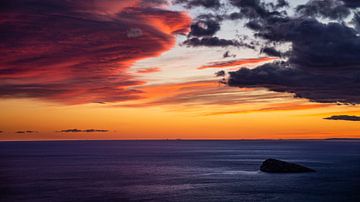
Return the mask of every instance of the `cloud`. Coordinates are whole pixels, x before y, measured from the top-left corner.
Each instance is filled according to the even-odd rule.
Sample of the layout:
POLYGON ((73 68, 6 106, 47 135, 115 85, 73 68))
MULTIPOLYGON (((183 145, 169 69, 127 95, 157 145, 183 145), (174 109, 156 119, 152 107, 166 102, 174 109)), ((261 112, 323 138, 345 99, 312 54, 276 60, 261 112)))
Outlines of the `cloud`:
POLYGON ((231 0, 231 4, 239 9, 239 17, 248 21, 247 27, 252 30, 254 38, 267 46, 261 51, 270 56, 282 56, 285 62, 278 62, 261 65, 253 69, 244 68, 237 71, 229 73, 228 84, 232 86, 245 87, 264 87, 272 91, 293 93, 297 97, 306 98, 315 102, 360 104, 360 31, 357 26, 353 27, 346 22, 351 13, 355 13, 353 22, 356 26, 357 17, 355 7, 359 7, 356 1, 321 1, 315 0, 299 6, 294 10, 295 14, 291 16, 276 7, 258 0, 231 0), (275 49, 282 44, 289 46, 289 50, 283 53, 275 49), (330 17, 331 21, 319 20, 330 17), (266 45, 274 45, 269 47, 266 45))
POLYGON ((327 117, 323 119, 330 120, 337 120, 352 121, 360 121, 360 116, 344 115, 335 115, 328 117, 327 117))
POLYGON ((226 72, 223 70, 219 70, 221 71, 215 72, 215 76, 218 77, 225 77, 226 76, 226 72))
POLYGON ((284 54, 272 47, 266 47, 262 49, 261 52, 262 53, 264 53, 269 56, 278 57, 280 57, 284 54))
POLYGON ((38 133, 38 131, 27 130, 25 131, 16 131, 16 133, 21 134, 25 134, 25 133, 29 134, 34 133, 38 133))
POLYGON ((158 67, 153 67, 149 68, 145 68, 139 69, 135 72, 138 73, 144 74, 151 73, 159 72, 162 70, 158 67))
POLYGON ((191 30, 189 34, 189 36, 195 36, 199 37, 204 36, 211 36, 215 34, 216 32, 220 30, 220 23, 214 20, 209 19, 207 20, 200 20, 196 22, 191 25, 191 30))
POLYGON ((215 9, 220 7, 221 5, 220 0, 174 0, 173 2, 176 4, 182 4, 187 8, 198 7, 202 7, 210 9, 215 9))
POLYGON ((269 63, 260 66, 254 69, 243 68, 235 72, 229 72, 228 84, 231 86, 246 87, 264 87, 272 91, 294 93, 296 97, 308 99, 315 102, 330 103, 360 103, 360 88, 359 75, 351 71, 341 73, 334 71, 325 72, 321 71, 314 72, 310 70, 306 70, 298 68, 288 68, 286 63, 269 63))
POLYGON ((221 85, 217 80, 206 80, 204 81, 199 81, 153 85, 143 86, 138 90, 144 91, 144 99, 136 103, 124 104, 119 103, 119 104, 114 106, 123 107, 144 107, 164 105, 191 106, 221 105, 222 106, 238 104, 257 103, 266 103, 271 101, 274 99, 290 99, 291 95, 266 91, 263 89, 254 89, 246 88, 240 90, 227 86, 221 85))
POLYGON ((223 58, 233 57, 237 57, 236 56, 235 54, 231 54, 230 51, 226 51, 223 55, 223 58))
POLYGON ((285 14, 287 12, 282 12, 277 10, 288 6, 288 3, 285 1, 277 1, 277 4, 272 3, 265 3, 260 0, 230 0, 230 2, 233 6, 238 8, 240 12, 235 12, 230 15, 230 19, 239 19, 248 18, 252 19, 257 18, 267 18, 271 16, 281 16, 285 14), (270 7, 272 10, 266 9, 270 7))
POLYGON ((234 40, 223 39, 216 37, 206 37, 200 38, 196 37, 192 37, 184 41, 183 44, 190 47, 190 46, 193 47, 205 46, 210 47, 220 47, 235 46, 239 46, 241 45, 238 41, 234 40))
POLYGON ((69 133, 87 133, 102 132, 109 132, 109 130, 97 129, 83 129, 85 130, 77 129, 64 129, 66 130, 61 130, 56 132, 69 133))
POLYGON ((342 19, 350 15, 350 11, 346 5, 342 1, 336 0, 329 0, 325 1, 321 0, 313 0, 303 5, 301 5, 296 8, 297 12, 304 16, 321 17, 327 17, 331 19, 342 19))
MULTIPOLYGON (((183 43, 189 47, 203 46, 212 47, 243 46, 251 48, 272 57, 280 57, 284 62, 273 62, 261 65, 253 69, 244 68, 234 72, 229 72, 227 80, 230 86, 245 88, 266 88, 272 91, 292 93, 296 97, 306 98, 314 102, 352 104, 360 104, 360 98, 360 20, 359 14, 360 2, 356 0, 311 0, 295 7, 290 11, 288 2, 284 0, 274 1, 250 0, 229 0, 228 4, 222 6, 224 12, 217 19, 218 23, 223 20, 234 20, 243 19, 238 28, 248 28, 249 30, 240 32, 233 38, 221 39, 214 36, 196 37, 190 37, 183 43), (352 15, 354 19, 349 19, 352 15)), ((236 65, 236 61, 205 65, 198 69, 213 68, 221 68, 236 65)), ((200 16, 213 16, 213 10, 209 9, 207 13, 203 11, 200 16)))
POLYGON ((360 2, 357 0, 342 0, 345 4, 347 7, 352 8, 359 8, 360 6, 360 2))
POLYGON ((266 87, 273 91, 294 93, 298 97, 304 97, 316 102, 332 102, 351 103, 356 104, 360 103, 360 83, 359 81, 360 75, 360 38, 356 30, 340 23, 331 23, 325 24, 313 19, 303 19, 287 19, 277 20, 272 23, 270 27, 260 31, 257 35, 269 41, 284 42, 291 42, 292 48, 289 54, 288 61, 284 63, 270 64, 264 65, 251 70, 243 69, 236 72, 230 73, 229 84, 233 86, 247 87, 251 86, 266 87))
POLYGON ((122 1, 96 0, 89 2, 78 2, 55 0, 46 1, 36 0, 8 0, 2 2, 0 26, 2 27, 0 49, 2 56, 0 63, 0 98, 36 98, 69 104, 107 102, 114 102, 141 98, 141 92, 129 88, 143 83, 128 72, 128 68, 137 61, 146 58, 158 56, 173 47, 176 43, 175 34, 187 34, 191 21, 190 17, 182 12, 166 10, 165 1, 153 0, 126 0, 122 1))
POLYGON ((224 68, 237 66, 241 66, 250 64, 254 64, 264 62, 272 61, 277 59, 279 58, 271 57, 262 57, 258 58, 249 58, 234 60, 218 62, 214 62, 200 67, 196 69, 202 70, 200 69, 217 68, 224 68))

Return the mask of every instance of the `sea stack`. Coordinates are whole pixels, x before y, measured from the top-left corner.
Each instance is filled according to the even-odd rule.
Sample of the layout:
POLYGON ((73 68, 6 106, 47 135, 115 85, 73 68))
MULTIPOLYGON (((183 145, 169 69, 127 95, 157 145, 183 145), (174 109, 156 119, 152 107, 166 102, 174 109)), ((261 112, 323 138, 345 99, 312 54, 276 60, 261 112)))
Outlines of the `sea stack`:
POLYGON ((273 173, 297 173, 312 172, 316 172, 316 171, 312 169, 298 164, 292 163, 287 162, 275 159, 266 159, 262 164, 260 168, 260 169, 262 172, 273 173))

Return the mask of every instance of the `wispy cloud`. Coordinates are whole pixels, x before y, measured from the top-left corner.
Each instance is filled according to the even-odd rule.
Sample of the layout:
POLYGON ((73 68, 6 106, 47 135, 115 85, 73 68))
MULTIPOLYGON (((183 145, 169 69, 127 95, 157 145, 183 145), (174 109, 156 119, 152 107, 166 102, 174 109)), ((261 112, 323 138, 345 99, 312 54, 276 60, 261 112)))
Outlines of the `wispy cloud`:
POLYGON ((21 134, 25 134, 38 133, 38 131, 27 130, 25 131, 16 131, 16 133, 21 134))
POLYGON ((132 107, 146 107, 160 105, 184 105, 188 106, 191 105, 195 106, 206 105, 223 105, 221 106, 239 104, 260 103, 271 102, 275 99, 288 99, 292 98, 292 94, 281 94, 267 91, 264 89, 254 89, 248 88, 238 89, 222 85, 216 80, 206 80, 204 81, 199 81, 178 83, 174 83, 154 85, 144 86, 139 89, 145 93, 143 99, 136 103, 120 104, 115 106, 132 107))
POLYGON ((146 74, 151 73, 159 72, 162 70, 158 67, 152 67, 148 68, 145 68, 139 69, 135 72, 142 74, 146 74))
POLYGON ((206 65, 202 66, 198 68, 199 70, 211 68, 226 68, 231 67, 242 66, 251 64, 255 64, 265 62, 272 61, 277 59, 279 58, 273 57, 261 57, 259 58, 249 58, 241 59, 226 61, 216 62, 210 63, 206 65))
POLYGON ((82 129, 84 130, 73 128, 75 129, 67 129, 58 131, 56 132, 67 133, 96 133, 96 132, 98 133, 109 132, 109 130, 99 129, 82 129))

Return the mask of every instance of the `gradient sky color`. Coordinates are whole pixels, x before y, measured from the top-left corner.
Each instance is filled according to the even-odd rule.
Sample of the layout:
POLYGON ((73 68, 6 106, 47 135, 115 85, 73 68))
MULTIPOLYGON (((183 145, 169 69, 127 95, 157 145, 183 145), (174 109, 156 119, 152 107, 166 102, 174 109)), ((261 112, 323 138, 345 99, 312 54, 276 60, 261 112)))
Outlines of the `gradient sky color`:
MULTIPOLYGON (((87 4, 79 2, 70 4, 55 0, 47 2, 19 0, 7 2, 1 16, 0 24, 1 30, 6 30, 0 37, 2 44, 0 48, 2 55, 0 61, 0 140, 49 140, 74 139, 289 139, 345 137, 360 138, 360 122, 356 121, 323 119, 335 115, 360 116, 360 108, 356 102, 320 101, 312 95, 299 97, 299 88, 292 90, 275 90, 272 85, 248 85, 252 80, 244 84, 229 85, 220 82, 215 73, 224 69, 225 75, 229 72, 239 72, 244 66, 252 70, 265 64, 287 60, 287 56, 273 56, 260 51, 256 48, 247 48, 239 45, 233 46, 200 46, 186 45, 186 41, 192 37, 205 37, 193 35, 194 29, 193 25, 199 22, 199 15, 207 12, 213 14, 218 12, 201 6, 183 7, 184 5, 165 1, 127 0, 121 1, 95 0, 87 4), (69 133, 68 129, 77 129, 69 133), (91 133, 86 129, 94 129, 91 133)), ((222 20, 220 29, 213 36, 226 40, 238 39, 239 34, 251 35, 255 32, 244 27, 245 20, 222 20)), ((278 44, 278 49, 284 52, 292 48, 290 43, 278 44)), ((226 6, 223 13, 237 11, 237 7, 223 2, 226 6)), ((291 9, 308 1, 290 1, 289 14, 291 9)), ((336 19, 319 18, 322 23, 338 22, 336 19)), ((268 44, 262 39, 258 39, 259 47, 268 44)), ((359 60, 350 64, 359 69, 359 60)), ((349 27, 355 27, 350 22, 355 13, 350 15, 349 27)), ((353 95, 350 99, 360 95, 350 89, 353 95)))

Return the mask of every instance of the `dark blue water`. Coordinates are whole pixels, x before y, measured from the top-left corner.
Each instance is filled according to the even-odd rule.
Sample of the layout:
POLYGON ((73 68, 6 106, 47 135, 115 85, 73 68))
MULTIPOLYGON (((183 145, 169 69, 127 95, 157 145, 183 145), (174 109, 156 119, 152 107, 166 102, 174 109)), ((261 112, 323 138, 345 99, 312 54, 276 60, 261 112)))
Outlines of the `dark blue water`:
POLYGON ((349 201, 360 201, 360 142, 340 141, 65 141, 61 142, 0 142, 0 201, 28 201, 32 202, 53 201, 198 201, 349 201), (269 174, 258 171, 260 163, 267 158, 276 158, 302 164, 317 170, 317 173, 295 174, 269 174))

